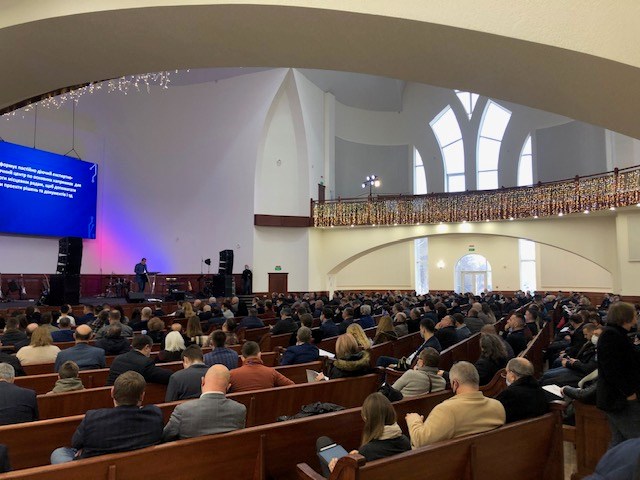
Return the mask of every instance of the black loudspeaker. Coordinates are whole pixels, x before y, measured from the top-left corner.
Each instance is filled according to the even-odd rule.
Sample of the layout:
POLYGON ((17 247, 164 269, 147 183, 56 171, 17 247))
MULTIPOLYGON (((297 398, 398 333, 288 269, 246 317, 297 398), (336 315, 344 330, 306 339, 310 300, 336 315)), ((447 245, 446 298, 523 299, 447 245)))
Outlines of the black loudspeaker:
POLYGON ((224 250, 219 253, 219 274, 224 275, 231 275, 233 271, 233 264, 234 254, 233 250, 224 250))
POLYGON ((212 287, 213 296, 220 297, 231 297, 235 295, 235 283, 234 279, 232 275, 213 275, 213 289, 212 287))
POLYGON ((57 267, 57 273, 62 274, 69 274, 76 275, 80 274, 83 250, 83 246, 82 239, 78 237, 64 237, 59 240, 59 251, 57 267))
POLYGON ((184 301, 186 298, 186 292, 184 291, 179 291, 177 290, 172 292, 167 296, 165 297, 165 301, 169 302, 178 301, 184 301))
POLYGON ((131 290, 128 294, 127 298, 127 302, 130 303, 141 303, 145 301, 146 300, 145 295, 143 292, 131 292, 131 290))
POLYGON ((55 274, 50 276, 50 290, 46 302, 48 305, 55 306, 59 306, 65 304, 78 305, 80 302, 80 275, 69 275, 55 274))

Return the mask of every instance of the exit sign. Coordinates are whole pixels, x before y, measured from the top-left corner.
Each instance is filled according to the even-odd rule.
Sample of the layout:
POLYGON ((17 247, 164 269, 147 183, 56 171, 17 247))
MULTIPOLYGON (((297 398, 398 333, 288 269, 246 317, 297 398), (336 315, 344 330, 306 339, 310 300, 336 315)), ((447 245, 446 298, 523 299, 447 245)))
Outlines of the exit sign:
POLYGON ((281 271, 282 269, 282 267, 278 265, 274 267, 275 271, 281 271))
POLYGON ((475 252, 475 245, 469 245, 468 247, 468 251, 471 252, 475 252))

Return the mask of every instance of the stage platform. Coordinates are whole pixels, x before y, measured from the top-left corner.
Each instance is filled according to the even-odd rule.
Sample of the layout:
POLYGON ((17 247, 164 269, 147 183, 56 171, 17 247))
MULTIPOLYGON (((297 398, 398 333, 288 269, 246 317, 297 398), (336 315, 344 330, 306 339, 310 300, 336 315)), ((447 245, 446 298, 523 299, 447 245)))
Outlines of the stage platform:
MULTIPOLYGON (((128 304, 127 299, 122 297, 114 297, 94 296, 92 297, 81 297, 79 303, 81 305, 85 304, 92 305, 102 305, 106 304, 111 305, 128 304)), ((0 303, 0 310, 4 309, 25 308, 29 306, 37 306, 37 299, 19 300, 13 299, 9 301, 0 303)), ((154 294, 145 294, 145 298, 144 302, 149 303, 166 301, 161 297, 154 294)))

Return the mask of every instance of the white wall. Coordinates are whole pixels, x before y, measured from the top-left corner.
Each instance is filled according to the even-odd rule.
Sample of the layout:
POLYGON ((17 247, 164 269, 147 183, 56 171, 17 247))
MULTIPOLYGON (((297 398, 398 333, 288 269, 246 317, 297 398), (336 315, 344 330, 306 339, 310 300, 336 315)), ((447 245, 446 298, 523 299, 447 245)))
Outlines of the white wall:
POLYGON ((611 273, 582 257, 560 249, 542 244, 537 244, 537 257, 538 289, 543 291, 570 290, 589 292, 594 291, 598 292, 613 291, 613 281, 611 273))
POLYGON ((413 242, 403 242, 377 250, 359 258, 339 272, 336 277, 337 282, 336 289, 355 290, 371 290, 375 289, 404 290, 414 289, 413 261, 413 242))
POLYGON ((254 273, 253 282, 253 290, 257 292, 268 292, 268 272, 288 273, 288 287, 290 291, 309 291, 309 228, 255 227, 255 253, 253 268, 254 273), (280 266, 282 270, 276 271, 275 266, 280 266))

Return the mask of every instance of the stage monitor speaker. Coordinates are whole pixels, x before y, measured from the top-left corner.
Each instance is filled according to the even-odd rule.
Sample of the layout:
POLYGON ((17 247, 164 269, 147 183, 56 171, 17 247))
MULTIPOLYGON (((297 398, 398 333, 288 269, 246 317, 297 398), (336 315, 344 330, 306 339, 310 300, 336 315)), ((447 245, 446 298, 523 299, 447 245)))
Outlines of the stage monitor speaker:
POLYGON ((214 296, 219 297, 231 297, 235 295, 235 283, 234 279, 232 275, 213 275, 213 280, 212 291, 214 296))
POLYGON ((127 302, 130 303, 143 303, 146 299, 145 294, 142 292, 129 292, 127 298, 127 302))
POLYGON ((78 305, 80 302, 80 275, 68 275, 56 274, 50 276, 50 289, 46 304, 53 306, 59 306, 65 304, 78 305))
POLYGON ((70 274, 75 275, 80 274, 81 265, 82 261, 83 247, 82 239, 78 237, 64 237, 59 240, 59 250, 57 268, 57 273, 62 274, 70 274))
POLYGON ((224 275, 231 275, 233 271, 234 254, 233 250, 224 250, 219 253, 219 274, 224 275))

